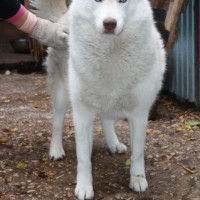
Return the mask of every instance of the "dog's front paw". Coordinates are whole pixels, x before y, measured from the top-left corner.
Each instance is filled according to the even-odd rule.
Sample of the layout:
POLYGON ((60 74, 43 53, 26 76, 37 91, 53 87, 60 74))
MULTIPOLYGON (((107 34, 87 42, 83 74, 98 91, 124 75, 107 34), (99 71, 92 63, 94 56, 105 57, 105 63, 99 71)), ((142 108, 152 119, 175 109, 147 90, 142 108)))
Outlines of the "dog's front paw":
POLYGON ((131 178, 129 187, 135 191, 136 192, 140 192, 138 193, 143 192, 148 188, 148 184, 147 181, 145 177, 141 175, 132 175, 131 178))
POLYGON ((65 152, 63 148, 62 144, 59 145, 54 142, 51 142, 49 154, 50 159, 55 160, 63 159, 65 156, 65 152))
POLYGON ((119 142, 113 145, 110 145, 109 148, 112 154, 113 152, 113 154, 116 153, 120 153, 118 154, 125 153, 127 151, 127 147, 122 143, 119 142))
POLYGON ((79 200, 89 200, 93 199, 94 195, 93 187, 91 186, 79 186, 77 185, 75 190, 75 194, 78 199, 79 200))

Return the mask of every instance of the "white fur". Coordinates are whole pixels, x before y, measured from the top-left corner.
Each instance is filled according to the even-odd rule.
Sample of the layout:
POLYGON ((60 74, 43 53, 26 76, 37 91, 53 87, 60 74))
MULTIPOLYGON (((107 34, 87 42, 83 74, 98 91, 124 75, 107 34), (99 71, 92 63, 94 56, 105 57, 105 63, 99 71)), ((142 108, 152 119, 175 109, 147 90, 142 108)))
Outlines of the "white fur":
MULTIPOLYGON (((93 0, 73 0, 70 10, 70 37, 69 44, 70 48, 69 87, 70 95, 72 103, 74 120, 76 131, 76 137, 78 164, 77 184, 75 192, 79 199, 89 198, 93 197, 92 179, 91 170, 92 166, 90 161, 92 148, 92 125, 95 118, 98 115, 103 118, 104 132, 108 145, 112 149, 112 142, 114 142, 114 148, 117 152, 119 142, 115 135, 112 119, 121 118, 127 118, 129 122, 131 139, 131 147, 132 153, 131 157, 130 182, 130 188, 138 192, 144 192, 148 186, 145 176, 144 157, 145 134, 149 111, 161 87, 163 75, 165 68, 165 55, 162 42, 158 33, 155 27, 149 2, 146 0, 129 0, 125 3, 120 3, 116 0, 104 0, 100 3, 93 0), (104 34, 105 30, 103 25, 103 21, 110 18, 117 20, 117 26, 112 34, 104 34)), ((119 148, 123 149, 122 143, 119 148)))
MULTIPOLYGON (((138 192, 143 192, 147 189, 148 185, 145 174, 144 157, 144 150, 146 130, 149 111, 162 85, 163 74, 165 70, 165 54, 160 36, 155 27, 150 6, 148 0, 128 0, 124 3, 120 3, 119 0, 103 0, 99 3, 94 0, 73 0, 69 12, 70 29, 69 48, 69 73, 67 70, 67 52, 59 52, 50 48, 47 60, 48 70, 50 75, 49 82, 50 88, 54 101, 54 111, 53 134, 50 151, 50 156, 57 159, 64 155, 62 144, 62 127, 66 108, 69 103, 68 94, 68 82, 67 78, 69 75, 69 92, 73 110, 73 116, 76 134, 76 144, 78 164, 77 169, 77 182, 75 193, 78 199, 92 199, 94 195, 92 183, 92 165, 91 161, 92 147, 93 123, 96 116, 100 116, 102 120, 103 129, 107 145, 113 153, 117 152, 122 153, 126 151, 126 146, 119 142, 114 130, 113 120, 120 118, 127 118, 129 122, 131 141, 131 149, 130 188, 138 192), (105 34, 105 29, 102 22, 106 19, 113 19, 117 21, 117 25, 112 34, 105 34)), ((66 14, 61 21, 69 21, 66 14)))
POLYGON ((67 12, 67 9, 65 0, 29 0, 29 3, 31 7, 31 11, 39 17, 44 18, 42 19, 47 19, 51 21, 56 22, 67 12))

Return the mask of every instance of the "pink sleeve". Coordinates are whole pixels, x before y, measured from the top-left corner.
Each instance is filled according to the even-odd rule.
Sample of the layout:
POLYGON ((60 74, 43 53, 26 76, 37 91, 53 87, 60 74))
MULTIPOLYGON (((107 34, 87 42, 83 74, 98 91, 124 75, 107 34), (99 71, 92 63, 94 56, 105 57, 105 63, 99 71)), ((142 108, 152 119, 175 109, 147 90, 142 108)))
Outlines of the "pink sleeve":
POLYGON ((20 7, 20 8, 17 13, 13 16, 5 20, 8 21, 6 22, 13 23, 20 19, 24 13, 26 9, 22 4, 20 7))

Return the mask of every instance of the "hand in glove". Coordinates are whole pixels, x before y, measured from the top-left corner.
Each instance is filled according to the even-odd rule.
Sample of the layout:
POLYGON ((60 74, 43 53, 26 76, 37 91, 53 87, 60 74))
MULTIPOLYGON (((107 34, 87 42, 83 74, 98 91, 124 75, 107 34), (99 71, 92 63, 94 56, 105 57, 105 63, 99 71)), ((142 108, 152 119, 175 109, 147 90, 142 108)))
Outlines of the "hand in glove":
POLYGON ((54 23, 45 19, 37 18, 37 21, 30 36, 33 38, 34 38, 43 44, 54 48, 61 49, 65 49, 67 48, 68 32, 68 27, 64 25, 58 23, 54 23))

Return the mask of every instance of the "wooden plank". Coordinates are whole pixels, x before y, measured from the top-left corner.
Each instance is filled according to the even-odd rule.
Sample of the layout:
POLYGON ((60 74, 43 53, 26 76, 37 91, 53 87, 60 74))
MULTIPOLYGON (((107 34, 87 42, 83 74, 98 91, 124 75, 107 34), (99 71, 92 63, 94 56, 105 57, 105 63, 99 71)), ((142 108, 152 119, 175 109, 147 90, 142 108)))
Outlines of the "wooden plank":
POLYGON ((169 51, 172 47, 174 42, 175 42, 177 34, 177 25, 180 13, 184 10, 186 6, 187 0, 150 0, 151 4, 152 4, 153 8, 157 9, 166 10, 166 17, 164 23, 165 30, 169 32, 169 37, 167 38, 166 45, 166 50, 169 51))
POLYGON ((171 0, 169 6, 166 17, 165 22, 165 26, 166 30, 171 31, 177 24, 179 15, 182 9, 184 0, 171 0))
POLYGON ((166 17, 165 22, 165 28, 168 32, 169 30, 169 36, 168 40, 166 44, 166 51, 169 51, 172 47, 175 41, 176 41, 177 35, 177 27, 179 16, 185 6, 187 2, 187 0, 170 0, 170 2, 166 17))

